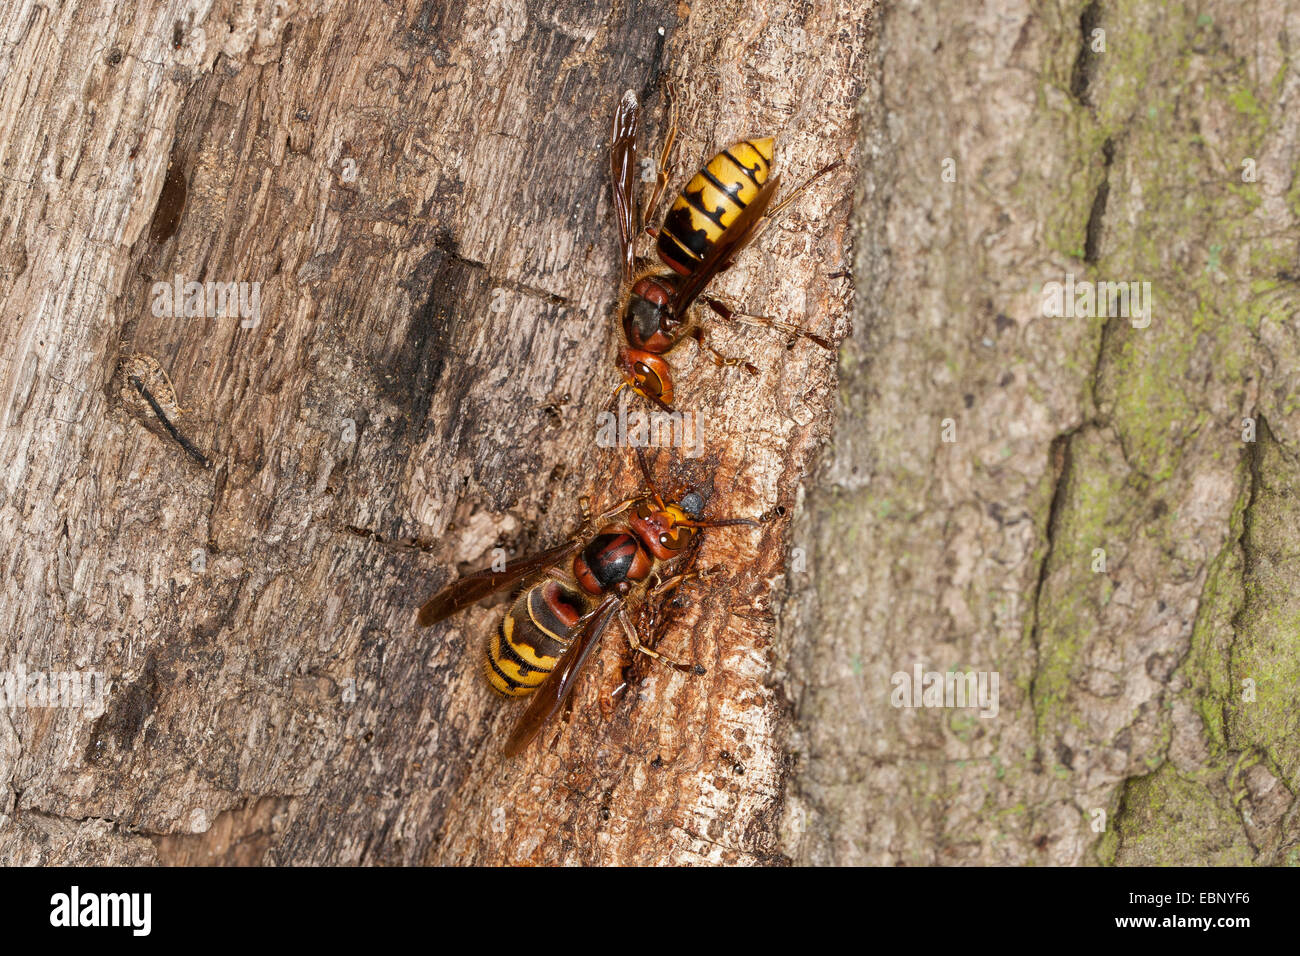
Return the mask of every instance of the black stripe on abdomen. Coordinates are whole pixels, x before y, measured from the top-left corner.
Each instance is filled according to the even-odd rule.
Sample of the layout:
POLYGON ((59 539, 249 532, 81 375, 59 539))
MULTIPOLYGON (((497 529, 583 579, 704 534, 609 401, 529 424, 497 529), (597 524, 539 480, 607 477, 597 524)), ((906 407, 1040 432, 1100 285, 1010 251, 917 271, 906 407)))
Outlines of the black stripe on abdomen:
MULTIPOLYGON (((689 210, 682 207, 676 207, 667 214, 661 235, 667 234, 690 256, 696 260, 701 260, 711 244, 706 233, 701 230, 694 229, 689 210)), ((662 241, 659 248, 663 249, 662 241)))
MULTIPOLYGON (((700 172, 715 188, 729 199, 737 208, 737 212, 744 209, 747 204, 739 197, 744 185, 739 180, 728 183, 722 182, 709 171, 707 167, 700 172)), ((718 223, 723 226, 727 223, 718 223)))

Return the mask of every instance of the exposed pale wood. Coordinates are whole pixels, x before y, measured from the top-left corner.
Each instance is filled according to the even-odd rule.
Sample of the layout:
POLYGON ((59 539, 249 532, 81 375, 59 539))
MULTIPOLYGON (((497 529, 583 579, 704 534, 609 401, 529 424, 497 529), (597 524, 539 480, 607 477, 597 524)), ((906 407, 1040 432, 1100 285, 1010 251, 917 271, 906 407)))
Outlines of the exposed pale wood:
MULTIPOLYGON (((604 156, 609 118, 623 89, 649 90, 661 68, 684 87, 679 180, 713 150, 744 134, 773 133, 790 182, 838 156, 851 164, 812 191, 718 285, 750 307, 838 337, 846 333, 848 211, 868 19, 833 2, 768 6, 560 3, 117 4, 88 1, 57 6, 10 2, 3 10, 0 270, 0 536, 2 667, 99 669, 111 680, 107 711, 0 710, 0 855, 6 862, 557 863, 773 862, 782 859, 775 834, 786 770, 780 726, 790 717, 771 673, 770 589, 783 577, 786 523, 711 539, 702 560, 728 570, 694 590, 664 645, 709 667, 702 679, 646 671, 637 693, 609 701, 631 657, 621 640, 607 641, 557 742, 507 764, 498 747, 518 711, 495 700, 477 675, 479 648, 501 609, 484 606, 428 631, 414 627, 415 605, 459 568, 484 565, 497 542, 521 552, 557 541, 576 523, 579 494, 614 500, 636 488, 625 451, 596 448, 594 415, 612 389, 617 261, 604 156), (261 282, 261 322, 154 316, 152 285, 173 279, 261 282), (175 387, 162 405, 215 467, 204 471, 122 386, 122 362, 153 360, 175 387), (183 208, 173 187, 158 209, 169 167, 185 175, 183 208), (558 420, 540 406, 567 392, 558 420)), ((768 333, 718 330, 715 343, 760 365, 757 378, 678 352, 680 406, 705 418, 705 456, 660 468, 675 483, 710 484, 712 512, 754 514, 793 500, 828 426, 835 374, 833 355, 768 333)))

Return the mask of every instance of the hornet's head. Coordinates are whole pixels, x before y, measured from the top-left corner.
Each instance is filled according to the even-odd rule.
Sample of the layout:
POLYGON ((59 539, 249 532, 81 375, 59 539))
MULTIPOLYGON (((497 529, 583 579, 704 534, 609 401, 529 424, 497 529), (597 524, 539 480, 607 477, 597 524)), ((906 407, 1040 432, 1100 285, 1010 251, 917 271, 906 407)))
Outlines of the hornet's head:
POLYGON ((670 368, 667 362, 661 356, 648 351, 628 348, 620 351, 618 364, 624 375, 626 385, 635 393, 666 409, 671 409, 674 395, 670 368))
POLYGON ((683 496, 682 503, 670 502, 662 505, 652 497, 641 498, 633 507, 629 522, 633 531, 650 552, 659 560, 667 560, 679 554, 689 546, 698 532, 697 522, 704 505, 702 497, 693 491, 683 496))

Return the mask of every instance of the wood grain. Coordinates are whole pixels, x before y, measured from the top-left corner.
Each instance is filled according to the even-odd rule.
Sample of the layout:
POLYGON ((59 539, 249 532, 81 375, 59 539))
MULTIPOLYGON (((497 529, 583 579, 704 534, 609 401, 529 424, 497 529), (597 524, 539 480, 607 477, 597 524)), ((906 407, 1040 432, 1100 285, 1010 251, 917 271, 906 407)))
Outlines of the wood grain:
MULTIPOLYGON (((0 461, 3 667, 98 669, 110 680, 104 713, 28 708, 0 712, 0 858, 6 862, 319 863, 779 863, 775 826, 782 797, 784 699, 770 686, 771 589, 783 579, 786 523, 711 537, 700 560, 726 570, 691 591, 663 647, 707 666, 704 678, 644 670, 633 690, 612 698, 631 656, 623 641, 607 640, 557 738, 508 763, 498 749, 518 711, 495 700, 477 674, 480 646, 501 608, 480 607, 427 631, 414 627, 415 606, 459 570, 486 565, 498 544, 518 554, 557 542, 576 524, 578 495, 614 501, 638 485, 627 450, 595 447, 596 417, 613 388, 618 260, 606 180, 608 120, 625 88, 646 93, 652 153, 661 70, 684 89, 678 185, 708 154, 745 134, 774 133, 789 182, 840 156, 854 162, 855 108, 868 37, 865 17, 831 2, 777 5, 560 2, 120 5, 90 1, 65 5, 5 4, 0 301, 0 461), (157 315, 155 284, 182 281, 260 283, 257 320, 157 315), (121 366, 155 361, 174 385, 175 425, 215 463, 207 472, 121 396, 121 366), (544 405, 567 393, 557 418, 544 405)), ((757 514, 794 499, 828 427, 835 356, 766 331, 719 328, 714 343, 759 365, 758 376, 712 366, 689 343, 674 354, 681 406, 705 421, 703 457, 658 456, 663 481, 709 489, 711 513, 757 514)), ((852 176, 846 168, 812 190, 718 285, 747 307, 841 338, 846 332, 848 218, 852 176)))

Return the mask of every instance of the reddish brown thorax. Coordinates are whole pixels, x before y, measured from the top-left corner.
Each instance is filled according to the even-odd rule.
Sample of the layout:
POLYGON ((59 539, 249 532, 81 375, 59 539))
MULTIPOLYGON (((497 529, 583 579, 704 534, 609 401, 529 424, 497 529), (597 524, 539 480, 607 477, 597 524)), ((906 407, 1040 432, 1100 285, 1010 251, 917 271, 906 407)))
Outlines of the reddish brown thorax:
POLYGON ((574 558, 573 567, 574 576, 581 587, 590 594, 597 595, 612 591, 621 595, 629 590, 631 582, 643 580, 648 576, 653 564, 652 560, 635 537, 625 531, 611 528, 601 533, 574 558))
POLYGON ((628 531, 613 525, 605 529, 574 557, 573 574, 581 588, 593 596, 612 592, 623 594, 630 590, 631 584, 643 580, 650 574, 655 560, 667 560, 677 556, 689 545, 696 533, 696 528, 690 525, 691 517, 680 504, 670 503, 659 509, 653 499, 645 498, 635 504, 628 520, 628 531))
POLYGON ((671 305, 676 291, 670 276, 647 276, 635 282, 623 318, 623 326, 627 342, 631 348, 660 354, 670 349, 680 336, 681 322, 672 312, 671 305))

